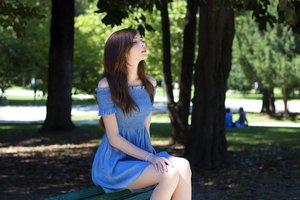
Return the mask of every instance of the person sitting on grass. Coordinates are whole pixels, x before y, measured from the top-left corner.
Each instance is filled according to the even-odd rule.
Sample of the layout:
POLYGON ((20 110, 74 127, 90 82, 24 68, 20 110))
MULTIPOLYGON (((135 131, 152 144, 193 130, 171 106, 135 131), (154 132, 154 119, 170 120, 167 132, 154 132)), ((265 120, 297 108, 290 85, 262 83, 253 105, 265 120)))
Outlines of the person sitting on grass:
POLYGON ((240 128, 248 127, 248 121, 246 117, 246 114, 243 108, 241 106, 239 109, 239 118, 235 123, 235 127, 240 128))
POLYGON ((226 108, 225 119, 225 128, 232 128, 233 126, 232 116, 230 108, 226 108))

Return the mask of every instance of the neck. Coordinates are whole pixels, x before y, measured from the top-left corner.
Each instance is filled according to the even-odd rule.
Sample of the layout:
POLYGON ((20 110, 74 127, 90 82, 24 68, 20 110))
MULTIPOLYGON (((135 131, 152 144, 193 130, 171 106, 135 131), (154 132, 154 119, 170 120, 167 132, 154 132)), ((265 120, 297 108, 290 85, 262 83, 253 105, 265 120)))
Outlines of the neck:
POLYGON ((134 64, 136 65, 128 64, 127 69, 128 67, 128 74, 127 78, 128 84, 133 83, 139 80, 137 69, 138 69, 138 63, 134 64))
POLYGON ((139 79, 139 78, 137 74, 129 74, 127 78, 128 84, 129 85, 135 85, 137 81, 138 83, 139 79))

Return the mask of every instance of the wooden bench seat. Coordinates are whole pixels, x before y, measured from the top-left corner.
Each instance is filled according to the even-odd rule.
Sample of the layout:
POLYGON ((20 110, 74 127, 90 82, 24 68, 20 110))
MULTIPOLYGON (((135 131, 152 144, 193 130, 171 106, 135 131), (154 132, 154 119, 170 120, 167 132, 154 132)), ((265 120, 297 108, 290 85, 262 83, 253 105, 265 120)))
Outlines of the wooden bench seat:
POLYGON ((109 193, 105 193, 101 187, 99 187, 95 186, 95 187, 88 188, 77 191, 66 193, 60 195, 47 197, 43 200, 82 200, 80 199, 89 200, 146 200, 150 199, 150 197, 154 188, 137 191, 133 192, 129 190, 125 190, 118 192, 109 193))

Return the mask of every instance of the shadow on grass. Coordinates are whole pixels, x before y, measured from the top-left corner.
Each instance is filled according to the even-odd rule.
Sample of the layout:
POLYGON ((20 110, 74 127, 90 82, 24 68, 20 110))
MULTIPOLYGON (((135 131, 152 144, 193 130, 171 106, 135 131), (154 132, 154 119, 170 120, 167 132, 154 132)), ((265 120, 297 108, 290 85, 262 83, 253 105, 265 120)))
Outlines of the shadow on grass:
POLYGON ((295 121, 299 120, 299 116, 300 117, 298 113, 287 113, 289 114, 281 113, 273 113, 275 114, 270 114, 270 117, 274 119, 282 121, 282 120, 286 120, 286 119, 288 120, 295 121))
MULTIPOLYGON (((49 135, 40 135, 36 133, 41 124, 2 124, 0 130, 0 193, 1 199, 40 199, 47 196, 75 190, 93 185, 90 176, 93 157, 102 136, 103 132, 98 125, 78 125, 80 131, 70 133, 49 135)), ((229 129, 227 135, 230 162, 224 168, 216 170, 202 170, 193 173, 194 199, 206 199, 210 200, 223 199, 292 199, 300 193, 299 136, 299 129, 292 128, 252 127, 247 129, 229 129)), ((170 124, 163 123, 153 123, 151 127, 152 139, 169 140, 170 124)), ((157 148, 164 149, 170 152, 174 151, 175 146, 157 148)))
MULTIPOLYGON (((35 123, 31 124, 1 124, 0 133, 0 138, 1 142, 0 147, 5 147, 13 145, 30 146, 46 145, 59 144, 76 144, 85 143, 93 141, 100 141, 104 133, 103 128, 98 125, 86 125, 82 124, 77 126, 77 130, 70 132, 64 132, 52 134, 41 134, 37 132, 41 128, 41 124, 35 123)), ((154 140, 168 140, 171 129, 170 125, 167 123, 152 123, 151 128, 151 138, 154 140)))

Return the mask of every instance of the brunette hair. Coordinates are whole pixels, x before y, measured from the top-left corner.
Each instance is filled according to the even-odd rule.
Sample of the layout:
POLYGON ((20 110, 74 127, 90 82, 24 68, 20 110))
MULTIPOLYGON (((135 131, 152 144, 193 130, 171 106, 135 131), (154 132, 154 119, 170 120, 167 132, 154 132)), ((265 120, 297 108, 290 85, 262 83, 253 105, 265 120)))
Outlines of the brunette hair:
MULTIPOLYGON (((129 52, 133 45, 133 39, 139 32, 133 29, 123 29, 113 33, 108 39, 105 45, 104 54, 104 61, 105 73, 104 75, 107 79, 111 94, 112 101, 119 107, 120 107, 125 114, 128 114, 132 111, 138 109, 137 105, 130 95, 127 77, 128 73, 127 66, 127 60, 126 58, 129 52)), ((153 103, 154 87, 151 83, 147 78, 145 74, 145 62, 141 61, 138 65, 138 76, 150 97, 152 103, 153 103)))

